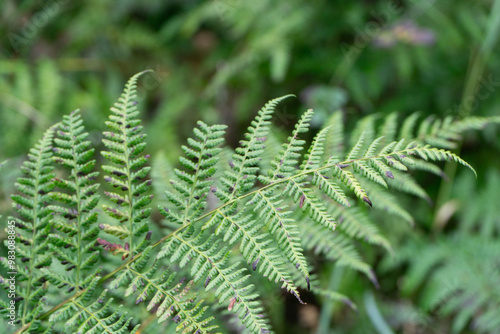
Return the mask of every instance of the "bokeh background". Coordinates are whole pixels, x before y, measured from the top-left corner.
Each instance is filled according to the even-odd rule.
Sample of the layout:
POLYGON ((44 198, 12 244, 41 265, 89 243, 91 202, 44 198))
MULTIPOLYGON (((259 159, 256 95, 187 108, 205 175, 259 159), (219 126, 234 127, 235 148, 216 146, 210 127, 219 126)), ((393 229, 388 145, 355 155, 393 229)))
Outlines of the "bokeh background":
MULTIPOLYGON (((500 114, 500 62, 498 42, 500 31, 500 0, 415 0, 393 1, 293 0, 150 0, 26 1, 0 0, 0 161, 8 160, 0 173, 0 212, 7 212, 10 205, 9 195, 25 154, 46 128, 74 109, 80 108, 96 145, 110 106, 119 95, 126 80, 133 74, 146 69, 155 70, 141 81, 140 102, 151 154, 162 154, 174 165, 180 148, 198 119, 230 125, 226 141, 234 147, 261 106, 269 99, 291 93, 297 96, 279 107, 273 121, 277 137, 285 137, 301 113, 314 107, 313 133, 337 110, 341 109, 350 129, 361 117, 372 114, 381 118, 396 110, 402 119, 417 110, 422 117, 444 117, 491 116, 500 114)), ((352 297, 358 306, 357 314, 344 305, 310 295, 307 306, 297 305, 295 299, 280 295, 267 303, 274 329, 282 333, 474 333, 477 321, 485 321, 482 304, 473 306, 470 317, 459 320, 456 312, 439 311, 439 305, 429 305, 427 295, 461 290, 470 283, 489 305, 500 305, 499 243, 500 221, 500 139, 498 127, 490 126, 479 132, 468 133, 463 139, 460 153, 478 172, 477 180, 464 169, 447 166, 449 183, 435 176, 418 176, 434 203, 408 198, 408 209, 415 217, 415 228, 396 222, 388 233, 397 257, 366 247, 366 258, 375 267, 381 286, 378 290, 361 278, 348 271, 331 271, 331 264, 318 264, 317 274, 330 287, 352 297), (438 261, 421 264, 426 254, 443 254, 438 261), (479 250, 485 243, 493 247, 479 250)))

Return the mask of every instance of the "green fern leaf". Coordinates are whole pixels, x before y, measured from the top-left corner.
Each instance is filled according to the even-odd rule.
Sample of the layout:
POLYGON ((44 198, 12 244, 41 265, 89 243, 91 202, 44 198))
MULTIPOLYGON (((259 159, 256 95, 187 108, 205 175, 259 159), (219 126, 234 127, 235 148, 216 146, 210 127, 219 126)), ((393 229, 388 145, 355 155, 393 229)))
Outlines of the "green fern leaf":
POLYGON ((26 176, 19 178, 16 187, 20 194, 12 196, 13 208, 20 215, 16 217, 9 217, 9 220, 14 221, 18 232, 16 254, 24 264, 17 267, 18 274, 16 280, 20 286, 17 290, 17 298, 21 301, 18 307, 18 315, 23 326, 29 323, 28 329, 35 330, 40 324, 35 320, 41 310, 41 300, 47 291, 46 275, 40 269, 50 265, 52 258, 49 248, 48 237, 51 227, 52 209, 47 205, 51 200, 49 193, 54 189, 52 158, 52 143, 54 131, 53 127, 44 133, 43 137, 28 154, 28 160, 24 162, 21 169, 26 176))
POLYGON ((218 155, 222 150, 219 146, 223 141, 224 130, 227 126, 219 125, 208 126, 202 122, 198 122, 198 127, 194 132, 197 139, 188 138, 189 146, 182 146, 187 158, 181 157, 181 164, 187 169, 192 171, 190 173, 174 168, 174 172, 178 179, 170 181, 176 193, 167 190, 166 194, 169 201, 177 207, 178 213, 165 207, 159 206, 160 212, 171 221, 182 225, 191 221, 199 217, 205 209, 207 197, 212 187, 213 181, 211 177, 215 174, 216 170, 215 166, 218 161, 218 155))
POLYGON ((69 179, 65 180, 58 178, 54 179, 55 184, 67 192, 51 192, 50 195, 53 200, 66 204, 66 206, 52 206, 53 211, 61 215, 64 221, 57 221, 52 225, 63 234, 50 234, 51 249, 55 256, 66 268, 66 272, 70 271, 74 274, 62 276, 50 270, 44 271, 50 282, 60 287, 67 287, 69 291, 84 289, 98 272, 89 275, 89 271, 96 262, 99 252, 94 250, 92 243, 87 241, 96 239, 99 233, 99 228, 97 224, 97 213, 93 211, 99 201, 100 196, 96 194, 100 185, 93 181, 98 177, 98 172, 92 172, 96 161, 91 159, 95 149, 89 148, 92 142, 84 140, 88 137, 78 110, 74 110, 69 116, 64 116, 63 121, 59 125, 56 134, 53 160, 65 166, 70 169, 69 179), (64 233, 69 237, 63 237, 64 233))
MULTIPOLYGON (((146 135, 142 133, 141 121, 135 118, 140 114, 137 108, 137 80, 146 72, 140 72, 129 79, 121 96, 111 109, 112 113, 105 123, 111 131, 103 133, 103 143, 109 150, 100 153, 114 165, 103 165, 103 169, 107 174, 104 179, 119 192, 106 192, 107 197, 118 205, 114 207, 104 205, 102 210, 117 221, 128 236, 126 244, 124 248, 133 255, 139 252, 149 244, 148 235, 144 236, 148 230, 148 223, 143 221, 149 217, 151 210, 149 206, 153 199, 153 195, 144 195, 151 187, 151 180, 145 180, 151 167, 143 167, 151 156, 142 154, 146 146, 145 139, 146 135), (143 238, 140 244, 135 240, 139 237, 143 238)), ((104 231, 114 233, 114 229, 104 231)), ((124 253, 124 257, 128 257, 128 253, 124 253)))

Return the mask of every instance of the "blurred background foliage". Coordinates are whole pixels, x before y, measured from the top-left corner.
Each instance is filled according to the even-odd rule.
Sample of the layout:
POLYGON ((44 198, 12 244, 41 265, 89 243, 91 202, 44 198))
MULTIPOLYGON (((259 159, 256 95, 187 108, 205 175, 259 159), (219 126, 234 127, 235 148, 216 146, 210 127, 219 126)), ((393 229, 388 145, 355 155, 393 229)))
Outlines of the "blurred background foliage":
MULTIPOLYGON (((0 5, 0 143, 0 161, 9 159, 0 173, 0 211, 7 210, 19 164, 42 131, 73 109, 81 109, 95 145, 99 143, 104 120, 128 76, 147 68, 156 71, 142 79, 140 95, 149 142, 148 151, 164 160, 162 164, 175 164, 179 148, 198 119, 210 123, 219 122, 229 125, 228 142, 233 147, 260 107, 269 99, 289 93, 298 97, 278 109, 274 121, 277 138, 283 137, 306 107, 317 111, 312 125, 317 129, 337 110, 341 109, 350 131, 361 117, 369 115, 382 118, 397 110, 402 118, 417 110, 422 117, 454 117, 499 115, 500 60, 497 40, 500 33, 500 1, 478 0, 329 1, 325 0, 174 0, 112 1, 108 0, 68 1, 1 0, 0 5)), ((415 218, 414 228, 397 219, 379 222, 388 226, 395 256, 373 248, 364 249, 365 258, 376 268, 381 287, 377 290, 366 278, 328 264, 317 263, 317 275, 328 287, 350 296, 358 306, 358 313, 343 305, 310 295, 307 306, 297 305, 293 298, 279 294, 265 302, 275 329, 282 333, 466 333, 485 332, 498 333, 500 326, 499 256, 500 208, 499 204, 500 142, 498 128, 488 127, 482 131, 466 134, 459 152, 479 172, 477 180, 447 164, 448 183, 433 175, 419 176, 434 205, 412 198, 405 199, 409 211, 415 218)))

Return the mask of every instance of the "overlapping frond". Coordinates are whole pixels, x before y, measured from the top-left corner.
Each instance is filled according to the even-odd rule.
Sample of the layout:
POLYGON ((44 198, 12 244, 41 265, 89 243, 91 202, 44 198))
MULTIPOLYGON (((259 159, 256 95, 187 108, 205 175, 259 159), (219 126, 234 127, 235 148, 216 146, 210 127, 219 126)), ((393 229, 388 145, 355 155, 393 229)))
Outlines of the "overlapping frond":
POLYGON ((184 285, 183 278, 179 283, 175 284, 175 273, 170 273, 167 269, 158 275, 160 263, 157 260, 152 266, 148 267, 147 264, 152 254, 152 248, 148 246, 137 261, 127 266, 126 269, 109 285, 115 289, 126 285, 125 298, 136 294, 135 304, 147 302, 147 311, 155 313, 159 323, 172 319, 177 324, 176 331, 184 333, 208 333, 218 327, 211 324, 213 317, 203 316, 209 306, 203 306, 203 300, 196 301, 196 296, 189 293, 193 283, 192 281, 184 285))
POLYGON ((130 328, 132 318, 127 316, 127 312, 121 312, 121 306, 116 307, 113 302, 113 298, 106 298, 107 290, 102 291, 95 299, 99 277, 93 279, 86 290, 78 298, 73 298, 62 308, 50 316, 51 322, 64 322, 65 332, 70 331, 74 333, 89 334, 99 334, 103 333, 112 334, 122 334, 129 333, 133 334, 137 333, 140 325, 136 325, 131 331, 130 328))
MULTIPOLYGON (((17 257, 21 260, 22 265, 17 266, 14 264, 10 265, 2 261, 7 267, 9 272, 17 272, 16 281, 19 286, 16 291, 18 303, 18 315, 23 325, 33 321, 41 311, 40 301, 47 291, 46 275, 40 270, 50 265, 53 257, 49 251, 48 240, 51 225, 52 211, 48 205, 51 200, 49 193, 54 189, 53 177, 54 179, 52 160, 52 143, 54 132, 53 126, 43 134, 43 138, 30 151, 28 158, 20 168, 26 176, 18 178, 16 185, 19 194, 12 195, 13 209, 18 213, 18 217, 10 217, 9 220, 14 221, 17 233, 15 252, 17 257)), ((36 322, 29 325, 32 330, 38 326, 36 322)))
MULTIPOLYGON (((66 324, 67 330, 82 333, 125 333, 138 328, 112 298, 106 299, 106 289, 95 299, 101 283, 114 276, 111 289, 124 289, 124 299, 147 304, 146 310, 161 323, 168 320, 175 323, 176 331, 186 333, 207 333, 217 329, 209 312, 193 291, 199 288, 213 292, 219 303, 235 314, 248 331, 255 333, 269 333, 271 328, 255 288, 248 277, 254 272, 273 281, 302 301, 298 288, 306 288, 323 296, 352 304, 345 296, 318 287, 309 271, 307 251, 320 253, 330 260, 363 273, 377 286, 377 278, 355 247, 360 241, 392 251, 380 225, 371 220, 370 207, 393 214, 405 221, 412 222, 411 216, 389 192, 392 187, 427 199, 427 194, 406 172, 412 169, 421 169, 440 175, 441 171, 433 162, 452 160, 472 169, 464 160, 444 149, 431 147, 428 143, 444 144, 457 139, 460 130, 480 127, 484 120, 477 119, 467 123, 425 121, 414 135, 417 118, 412 116, 403 125, 400 135, 409 134, 409 138, 399 138, 396 114, 392 114, 377 127, 377 115, 372 115, 357 124, 350 136, 350 147, 346 147, 341 112, 336 112, 305 151, 306 140, 300 136, 308 130, 313 114, 312 110, 306 111, 281 149, 265 152, 274 108, 287 96, 271 100, 259 112, 224 170, 216 172, 225 159, 220 159, 225 126, 199 122, 194 134, 182 148, 185 155, 179 159, 183 169, 174 169, 172 173, 162 173, 161 168, 169 165, 159 162, 154 181, 175 178, 165 187, 167 200, 158 207, 171 224, 161 239, 152 245, 148 224, 153 196, 148 194, 152 181, 147 179, 150 169, 146 164, 150 156, 143 154, 146 144, 136 106, 138 73, 130 79, 106 123, 110 131, 103 133, 103 143, 108 149, 101 154, 110 162, 103 166, 104 178, 115 190, 104 192, 111 204, 101 207, 112 219, 98 223, 95 209, 99 200, 92 149, 77 111, 66 117, 58 127, 55 149, 51 147, 53 129, 49 130, 31 154, 24 168, 29 177, 19 179, 18 188, 23 195, 12 196, 21 218, 14 218, 17 226, 25 230, 18 239, 27 246, 20 249, 27 265, 20 268, 22 281, 29 280, 27 289, 21 289, 21 297, 31 302, 20 308, 24 329, 32 330, 50 315, 50 321, 66 324), (43 316, 39 315, 42 306, 35 306, 46 291, 47 280, 76 293, 43 316), (106 249, 121 255, 124 261, 101 280, 91 269, 97 260, 95 241, 106 249), (52 255, 72 274, 40 271, 38 267, 49 265, 52 255), (56 162, 70 168, 67 179, 52 175, 52 153, 56 162), (165 270, 164 265, 177 266, 189 276, 188 283, 165 270), (99 229, 115 237, 111 240, 97 238, 99 229), (266 154, 274 156, 261 164, 261 159, 266 154), (441 136, 438 129, 454 129, 441 136), (47 205, 50 200, 58 200, 59 205, 47 205), (55 232, 48 238, 51 225, 55 232), (60 188, 53 193, 54 183, 60 188), (55 220, 49 224, 53 211, 55 220)), ((164 233, 164 225, 156 228, 164 233)))
POLYGON ((463 133, 469 130, 478 130, 484 128, 487 124, 500 123, 500 116, 484 117, 473 116, 458 120, 451 116, 441 119, 428 117, 417 126, 419 114, 415 113, 406 118, 404 122, 399 137, 413 140, 428 144, 433 146, 448 149, 452 149, 456 147, 456 142, 462 138, 463 133))
POLYGON ((151 167, 145 165, 151 156, 142 154, 146 146, 146 134, 142 133, 141 121, 136 117, 140 114, 137 108, 137 81, 144 72, 140 72, 129 79, 121 96, 111 109, 112 113, 109 117, 109 121, 104 122, 111 131, 103 132, 103 143, 109 149, 100 153, 113 165, 103 165, 102 168, 106 174, 104 180, 117 190, 104 193, 115 205, 102 205, 103 211, 120 223, 117 227, 101 223, 100 228, 105 232, 116 236, 125 241, 124 259, 129 253, 133 255, 145 248, 149 243, 147 236, 148 224, 146 220, 152 211, 149 205, 153 199, 153 195, 147 194, 152 182, 147 177, 151 167), (140 242, 135 240, 141 238, 140 242))
POLYGON ((419 303, 425 311, 438 313, 442 318, 453 315, 452 332, 457 333, 470 329, 478 333, 496 333, 500 328, 500 321, 498 317, 498 309, 500 305, 500 290, 497 283, 500 278, 500 272, 497 265, 497 255, 500 251, 497 241, 489 238, 480 238, 476 235, 456 236, 449 238, 442 238, 436 243, 431 245, 426 244, 425 251, 422 251, 422 242, 416 242, 408 243, 403 249, 400 261, 409 262, 409 270, 403 283, 404 294, 415 293, 417 289, 421 291, 419 303), (415 251, 419 251, 419 258, 414 258, 415 251))
POLYGON ((84 289, 92 280, 96 276, 96 272, 89 273, 98 259, 98 251, 94 249, 94 242, 99 232, 99 228, 96 223, 98 215, 94 210, 99 201, 100 197, 97 193, 100 184, 95 182, 99 173, 93 171, 96 162, 92 158, 94 151, 91 147, 91 142, 86 140, 89 134, 85 131, 79 111, 75 110, 69 116, 64 116, 63 121, 59 125, 56 134, 53 160, 69 169, 69 175, 67 179, 55 178, 54 183, 59 189, 50 193, 52 199, 60 203, 59 205, 52 205, 53 211, 59 214, 60 218, 55 220, 52 225, 59 233, 52 233, 49 237, 51 250, 55 256, 65 267, 67 273, 63 275, 50 270, 45 271, 50 282, 61 288, 65 287, 70 292, 84 289))
POLYGON ((226 215, 219 209, 211 219, 213 223, 217 225, 216 235, 223 233, 223 241, 231 244, 240 243, 239 249, 243 257, 253 270, 258 272, 265 277, 274 282, 281 284, 281 287, 292 293, 301 302, 298 289, 294 283, 286 265, 285 255, 273 242, 271 234, 263 229, 263 223, 258 221, 254 216, 243 211, 232 215, 226 215))
POLYGON ((236 152, 233 156, 233 161, 230 162, 232 170, 226 172, 225 176, 221 178, 221 182, 226 189, 217 191, 217 196, 226 202, 237 196, 242 194, 251 189, 254 185, 258 169, 258 164, 260 157, 263 153, 265 148, 265 143, 269 129, 270 121, 275 108, 280 102, 293 95, 288 95, 271 100, 261 109, 245 135, 245 139, 240 142, 240 147, 236 148, 236 152))
POLYGON ((263 308, 255 293, 252 284, 247 283, 248 277, 245 269, 240 267, 239 261, 233 264, 229 264, 229 252, 226 247, 222 246, 220 239, 216 239, 212 236, 207 237, 203 234, 194 235, 193 228, 188 230, 174 233, 168 240, 158 255, 159 259, 167 256, 170 263, 179 263, 180 268, 190 265, 190 273, 195 283, 204 280, 205 290, 215 289, 215 296, 219 299, 219 303, 228 304, 228 310, 237 313, 240 320, 252 333, 266 333, 270 330, 266 319, 262 316, 263 308))
POLYGON ((169 181, 175 191, 166 190, 167 199, 176 207, 175 211, 166 207, 159 206, 160 212, 172 222, 182 225, 188 223, 197 218, 202 214, 206 206, 206 200, 214 181, 211 178, 216 171, 215 165, 218 163, 218 154, 223 150, 219 147, 223 140, 224 131, 227 126, 221 125, 217 125, 209 126, 200 121, 194 131, 196 139, 189 138, 188 141, 189 146, 181 146, 187 157, 180 157, 180 162, 189 172, 184 171, 177 169, 173 169, 177 179, 169 181))
POLYGON ((331 261, 335 261, 337 266, 345 266, 363 273, 374 282, 376 282, 376 278, 373 271, 369 265, 364 261, 359 253, 356 249, 353 240, 345 237, 341 234, 337 233, 333 235, 325 227, 317 225, 305 226, 305 224, 301 224, 300 229, 303 236, 302 241, 305 249, 313 251, 316 254, 321 254, 331 261))
POLYGON ((298 138, 300 134, 308 131, 309 127, 309 122, 312 120, 313 112, 311 108, 305 112, 297 123, 291 137, 289 137, 287 143, 283 144, 282 149, 272 164, 272 169, 267 172, 268 177, 262 176, 258 179, 267 184, 270 183, 277 179, 287 178, 296 172, 298 162, 301 155, 299 152, 302 151, 306 141, 298 138))
POLYGON ((259 219, 266 222, 270 232, 274 237, 277 243, 287 258, 304 276, 307 281, 309 280, 309 270, 302 246, 300 242, 299 231, 296 223, 291 215, 293 211, 287 210, 287 205, 283 203, 284 199, 280 199, 281 194, 275 194, 272 188, 265 190, 258 190, 249 203, 255 204, 253 209, 259 219))

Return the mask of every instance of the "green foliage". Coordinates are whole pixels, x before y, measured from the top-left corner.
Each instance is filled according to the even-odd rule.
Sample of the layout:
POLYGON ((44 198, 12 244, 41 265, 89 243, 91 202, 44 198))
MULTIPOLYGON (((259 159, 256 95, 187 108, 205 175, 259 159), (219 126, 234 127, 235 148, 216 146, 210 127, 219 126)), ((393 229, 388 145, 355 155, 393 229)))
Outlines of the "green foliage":
MULTIPOLYGON (((229 161, 222 161, 227 155, 222 147, 226 126, 199 122, 179 159, 181 167, 164 173, 174 177, 168 185, 162 185, 167 201, 158 208, 173 228, 154 227, 150 218, 153 196, 147 194, 152 184, 147 163, 151 155, 144 153, 146 144, 137 107, 137 81, 144 71, 129 80, 105 123, 110 130, 103 133, 103 144, 108 149, 101 154, 110 164, 103 165, 104 179, 115 190, 103 192, 111 203, 102 205, 102 211, 111 218, 98 224, 99 187, 92 146, 77 110, 51 129, 31 152, 24 168, 29 177, 18 179, 19 195, 13 195, 14 207, 21 218, 14 218, 18 227, 25 230, 18 238, 26 268, 20 270, 24 289, 20 291, 24 301, 20 316, 22 333, 38 330, 63 330, 85 333, 136 333, 145 316, 153 313, 160 323, 173 320, 179 333, 208 333, 218 328, 206 303, 218 303, 236 316, 247 332, 267 333, 273 330, 253 279, 263 277, 278 284, 303 303, 301 295, 305 290, 355 307, 348 298, 332 290, 322 288, 312 271, 307 250, 325 254, 328 260, 364 273, 377 286, 377 278, 356 247, 357 239, 391 250, 391 246, 367 212, 371 207, 385 211, 411 222, 411 217, 388 192, 390 187, 426 197, 425 192, 412 177, 402 173, 414 169, 436 171, 431 163, 442 161, 458 162, 474 171, 470 165, 453 152, 427 144, 437 136, 424 125, 418 136, 412 133, 413 119, 397 133, 395 115, 385 119, 380 134, 375 131, 375 116, 360 120, 351 138, 352 145, 346 154, 342 148, 345 139, 338 114, 334 114, 329 126, 318 132, 307 150, 304 135, 309 129, 314 112, 308 109, 297 123, 289 138, 281 147, 270 163, 259 164, 267 149, 266 144, 274 108, 288 96, 272 100, 261 109, 229 161), (165 270, 167 265, 191 279, 186 285, 165 270), (69 175, 65 178, 53 175, 53 162, 64 166, 69 175), (63 286, 71 294, 67 299, 56 297, 63 286), (230 166, 222 173, 217 173, 217 168, 226 164, 230 166), (162 234, 153 244, 153 230, 162 234), (60 261, 48 270, 52 257, 60 261), (102 264, 106 269, 94 269, 97 263, 102 264), (101 230, 107 235, 98 239, 101 230), (47 294, 46 303, 40 299, 47 294)), ((447 127, 440 143, 445 146, 456 139, 461 130, 478 127, 497 119, 473 119, 447 127)), ((165 179, 155 171, 155 183, 165 179)))
POLYGON ((100 230, 97 225, 98 215, 94 210, 99 201, 100 197, 97 193, 100 184, 94 182, 98 176, 98 172, 94 172, 95 161, 92 157, 95 150, 91 147, 91 142, 87 140, 88 134, 85 130, 79 111, 75 110, 68 116, 64 116, 63 122, 59 124, 54 141, 54 152, 53 161, 69 169, 70 173, 67 180, 60 178, 54 178, 53 182, 60 191, 54 191, 50 193, 51 199, 66 206, 54 205, 50 206, 60 217, 52 222, 53 229, 59 232, 49 235, 50 249, 55 256, 65 268, 66 273, 62 274, 49 270, 44 271, 50 282, 60 288, 68 288, 67 292, 82 290, 88 286, 99 270, 92 270, 98 259, 99 252, 92 248, 100 230))
MULTIPOLYGON (((24 246, 17 248, 17 254, 23 264, 18 267, 17 281, 21 286, 17 291, 20 304, 18 310, 18 317, 23 325, 28 324, 27 330, 35 330, 40 326, 37 318, 42 310, 42 299, 47 291, 47 277, 41 269, 49 266, 52 260, 52 255, 49 251, 48 237, 51 227, 52 210, 46 205, 50 200, 50 193, 54 187, 53 179, 52 152, 52 142, 55 128, 51 128, 45 132, 43 138, 30 151, 28 158, 21 168, 26 177, 19 178, 16 187, 20 194, 12 195, 12 206, 19 216, 8 218, 14 221, 19 233, 16 241, 24 246)), ((10 271, 6 259, 3 259, 2 264, 10 271)))
MULTIPOLYGON (((449 235, 442 235, 430 244, 420 235, 416 235, 403 246, 397 258, 397 262, 390 265, 409 263, 409 268, 402 287, 405 294, 417 294, 418 305, 423 311, 441 318, 452 317, 450 333, 459 333, 469 330, 479 333, 496 333, 500 327, 498 312, 500 305, 500 291, 497 283, 500 278, 497 255, 500 251, 500 247, 496 239, 500 226, 500 222, 495 198, 500 182, 497 170, 491 169, 486 176, 486 187, 480 192, 474 191, 475 185, 469 177, 463 177, 456 187, 458 197, 447 203, 443 210, 449 210, 453 213, 458 213, 459 226, 455 232, 449 235), (415 258, 416 251, 420 255, 415 258)), ((439 224, 446 224, 448 220, 439 222, 439 224)), ((389 266, 390 261, 386 261, 384 265, 389 266)))
POLYGON ((107 291, 106 289, 99 295, 97 299, 94 299, 98 278, 95 278, 84 292, 77 298, 73 298, 61 309, 56 313, 51 316, 50 320, 57 322, 64 322, 65 328, 76 328, 77 333, 87 333, 91 334, 98 333, 136 333, 139 325, 129 331, 129 325, 132 319, 131 317, 126 318, 126 313, 120 314, 120 307, 114 307, 112 298, 105 299, 107 291))
POLYGON ((146 220, 152 211, 149 205, 153 199, 153 195, 146 195, 151 187, 151 180, 145 180, 151 168, 145 165, 151 155, 141 155, 146 146, 146 135, 142 133, 141 121, 136 116, 140 113, 137 109, 137 80, 144 72, 135 75, 128 81, 123 93, 111 109, 111 114, 105 124, 111 131, 103 133, 103 143, 109 150, 100 153, 114 165, 103 165, 102 168, 106 174, 104 180, 117 190, 104 193, 116 205, 112 206, 106 205, 102 206, 103 211, 111 217, 118 221, 118 225, 99 224, 99 226, 104 232, 128 241, 120 248, 123 252, 122 258, 135 255, 146 247, 149 243, 148 225, 146 220), (142 241, 138 246, 135 239, 143 237, 142 241))
MULTIPOLYGON (((134 305, 137 294, 124 298, 128 283, 114 290, 109 282, 127 270, 123 263, 141 255, 150 242, 146 237, 149 231, 153 248, 144 276, 155 263, 158 267, 154 280, 167 267, 178 275, 168 290, 185 277, 188 283, 194 261, 170 263, 170 255, 155 262, 156 256, 169 239, 154 246, 158 240, 178 230, 203 244, 210 236, 230 253, 225 268, 236 264, 250 275, 243 285, 253 284, 252 293, 258 294, 268 326, 279 333, 367 333, 379 328, 365 309, 380 306, 381 313, 395 332, 449 332, 459 310, 447 313, 438 305, 427 314, 422 301, 428 281, 405 294, 398 291, 411 269, 419 266, 420 254, 439 241, 457 250, 438 264, 451 273, 448 262, 482 241, 498 235, 496 193, 483 179, 490 167, 500 164, 499 132, 492 126, 473 133, 498 116, 500 67, 498 63, 499 1, 444 0, 440 1, 373 1, 369 2, 276 0, 104 1, 67 2, 63 1, 5 0, 0 6, 0 130, 0 161, 10 159, 0 171, 0 214, 5 224, 11 214, 11 194, 25 196, 14 187, 24 156, 50 125, 60 122, 66 112, 80 107, 92 149, 122 154, 102 144, 104 121, 125 80, 133 73, 152 67, 157 73, 144 72, 135 100, 148 109, 139 117, 148 139, 145 152, 152 155, 142 168, 151 167, 152 188, 139 197, 155 196, 144 209, 152 209, 150 216, 137 222, 122 221, 131 209, 124 201, 129 193, 106 183, 104 176, 128 182, 100 167, 124 168, 93 154, 97 166, 89 173, 101 172, 88 186, 97 187, 98 204, 81 218, 63 217, 70 210, 78 210, 78 203, 70 203, 80 190, 64 189, 56 184, 45 206, 51 211, 51 226, 42 254, 51 253, 51 265, 34 272, 47 280, 42 313, 82 290, 99 269, 103 276, 92 298, 97 298, 106 287, 114 310, 120 305, 133 319, 128 329, 141 322, 141 333, 175 332, 175 320, 158 323, 156 315, 146 310, 148 302, 134 305), (379 136, 379 148, 401 139, 453 151, 474 166, 479 180, 470 173, 454 173, 457 165, 449 160, 444 164, 413 158, 413 165, 394 161, 393 169, 376 160, 355 162, 344 168, 359 184, 344 184, 339 178, 350 181, 349 174, 333 176, 334 168, 312 172, 262 190, 270 200, 263 208, 278 208, 272 219, 285 221, 288 235, 259 217, 250 201, 257 192, 240 200, 240 196, 262 188, 265 177, 273 179, 277 161, 301 113, 310 108, 315 109, 307 132, 297 137, 306 143, 291 145, 288 153, 302 154, 295 163, 278 169, 315 170, 328 160, 343 162, 363 135, 357 154, 363 155, 379 136), (236 195, 215 216, 205 214, 220 207, 232 184, 230 172, 238 179, 238 158, 232 159, 233 149, 260 106, 270 99, 292 91, 299 97, 278 106, 270 116, 265 142, 256 164, 247 159, 256 171, 241 179, 235 193, 248 186, 248 190, 236 195), (178 162, 180 154, 196 165, 198 161, 181 149, 199 119, 205 124, 228 124, 214 174, 193 186, 175 174, 175 166, 186 175, 195 175, 189 166, 178 162), (411 235, 419 239, 406 264, 389 273, 380 270, 379 259, 401 254, 411 235), (101 226, 99 245, 81 238, 71 230, 98 212, 98 220, 83 228, 92 235, 101 226), (338 301, 359 304, 358 313, 349 312, 338 301), (289 260, 301 260, 302 252, 307 265, 296 270, 289 260), (308 145, 321 130, 325 144, 308 145), (192 190, 193 196, 180 193, 175 188, 192 190), (69 246, 56 252, 55 241, 69 246), (377 300, 367 304, 364 295, 375 296, 377 300), (79 262, 90 265, 65 271, 79 262), (181 203, 180 207, 170 201, 170 193, 181 203), (429 38, 428 43, 418 43, 422 36, 429 38), (297 295, 305 306, 284 290, 297 295), (166 207, 171 217, 160 215, 166 207), (308 276, 312 291, 306 291, 308 276), (361 199, 366 195, 372 207, 361 199)), ((227 310, 232 297, 218 305, 214 289, 205 291, 202 279, 191 286, 187 301, 196 293, 211 307, 205 310, 204 318, 216 317, 206 326, 219 325, 220 332, 244 332, 236 313, 227 310)), ((73 182, 72 169, 55 162, 55 182, 73 182)), ((461 332, 476 332, 474 325, 488 307, 479 306, 461 332)), ((484 279, 490 259, 483 262, 469 261, 484 279)), ((40 327, 31 332, 44 332, 50 315, 40 315, 40 327)), ((58 321, 53 332, 65 332, 64 321, 58 321)), ((27 265, 18 253, 18 267, 27 265)), ((7 258, 7 248, 1 247, 0 256, 7 258)), ((20 281, 18 287, 25 290, 27 281, 20 281)), ((14 327, 0 324, 7 332, 14 327)), ((429 279, 437 267, 427 271, 429 279)), ((17 300, 18 311, 25 301, 17 300)), ((7 237, 1 229, 0 239, 7 237)))

